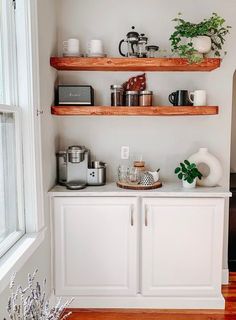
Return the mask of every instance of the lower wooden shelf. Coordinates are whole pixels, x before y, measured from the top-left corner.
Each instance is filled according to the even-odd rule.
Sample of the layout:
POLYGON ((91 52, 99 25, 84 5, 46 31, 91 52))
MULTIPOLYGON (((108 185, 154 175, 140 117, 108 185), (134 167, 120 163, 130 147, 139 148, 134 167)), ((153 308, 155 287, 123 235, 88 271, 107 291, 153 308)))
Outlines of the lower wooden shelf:
POLYGON ((209 115, 217 115, 219 112, 219 106, 201 106, 197 107, 189 106, 180 106, 176 107, 170 106, 164 106, 142 107, 130 107, 124 106, 120 107, 102 106, 90 106, 92 107, 84 106, 51 106, 51 114, 58 116, 186 116, 209 115))

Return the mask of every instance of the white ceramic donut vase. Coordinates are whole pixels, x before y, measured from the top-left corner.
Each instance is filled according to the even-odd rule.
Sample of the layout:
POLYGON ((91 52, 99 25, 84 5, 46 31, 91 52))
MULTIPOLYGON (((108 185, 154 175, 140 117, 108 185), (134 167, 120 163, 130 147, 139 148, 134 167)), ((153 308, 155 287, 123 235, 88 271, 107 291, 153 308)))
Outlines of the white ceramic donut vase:
POLYGON ((197 185, 202 186, 209 187, 213 187, 217 186, 217 185, 220 180, 222 176, 223 172, 221 164, 217 158, 211 154, 209 153, 207 148, 200 148, 198 152, 189 157, 189 159, 188 159, 191 163, 195 163, 197 166, 201 164, 206 164, 209 168, 209 175, 205 177, 202 177, 202 179, 197 179, 197 185))

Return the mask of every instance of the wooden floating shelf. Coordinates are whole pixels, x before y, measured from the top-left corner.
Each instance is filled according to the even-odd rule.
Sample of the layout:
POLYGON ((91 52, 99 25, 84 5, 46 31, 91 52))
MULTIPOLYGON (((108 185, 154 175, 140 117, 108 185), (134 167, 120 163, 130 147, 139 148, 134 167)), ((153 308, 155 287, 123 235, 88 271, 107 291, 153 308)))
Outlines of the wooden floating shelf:
POLYGON ((196 71, 200 72, 205 71, 211 71, 220 67, 221 63, 221 58, 208 58, 204 59, 201 63, 193 64, 189 63, 188 59, 178 58, 92 58, 70 57, 51 57, 50 62, 51 66, 58 70, 77 71, 196 71))
POLYGON ((164 106, 142 107, 122 107, 100 106, 94 106, 90 107, 86 106, 51 106, 51 114, 59 116, 186 116, 209 115, 217 115, 219 111, 218 106, 201 106, 197 107, 187 106, 181 106, 177 107, 169 106, 164 106))

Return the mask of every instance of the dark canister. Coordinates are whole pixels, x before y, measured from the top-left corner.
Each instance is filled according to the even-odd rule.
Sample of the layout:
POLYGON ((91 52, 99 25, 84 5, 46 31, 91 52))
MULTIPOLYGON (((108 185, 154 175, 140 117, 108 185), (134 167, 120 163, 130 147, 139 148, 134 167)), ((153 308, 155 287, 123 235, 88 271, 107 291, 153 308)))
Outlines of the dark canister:
POLYGON ((123 103, 124 97, 123 93, 124 93, 122 85, 111 85, 111 106, 121 106, 125 103, 123 103))
POLYGON ((139 92, 137 91, 126 91, 125 94, 125 105, 128 106, 138 106, 139 104, 139 92))

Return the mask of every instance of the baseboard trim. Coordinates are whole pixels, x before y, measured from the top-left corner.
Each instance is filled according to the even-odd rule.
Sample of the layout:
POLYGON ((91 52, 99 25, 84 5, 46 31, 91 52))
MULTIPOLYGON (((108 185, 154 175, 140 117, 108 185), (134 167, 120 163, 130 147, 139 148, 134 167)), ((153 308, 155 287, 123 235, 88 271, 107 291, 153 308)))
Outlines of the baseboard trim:
POLYGON ((223 269, 222 272, 222 284, 225 285, 229 284, 229 269, 223 269))
MULTIPOLYGON (((101 309, 105 309, 109 308, 116 309, 156 309, 225 309, 225 301, 222 295, 216 297, 176 297, 124 297, 79 297, 75 299, 69 307, 70 308, 85 308, 92 309, 96 308, 101 309)), ((69 297, 63 297, 62 303, 71 298, 69 297)))

